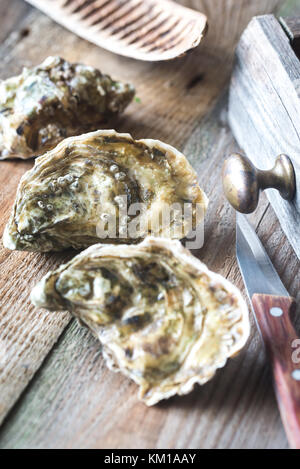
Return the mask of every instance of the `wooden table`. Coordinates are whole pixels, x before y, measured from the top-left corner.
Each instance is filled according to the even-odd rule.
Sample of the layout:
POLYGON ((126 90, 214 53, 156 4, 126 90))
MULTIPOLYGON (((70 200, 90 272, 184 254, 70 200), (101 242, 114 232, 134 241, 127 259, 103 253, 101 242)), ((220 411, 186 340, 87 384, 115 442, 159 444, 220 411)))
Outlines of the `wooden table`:
MULTIPOLYGON (((196 388, 189 396, 173 398, 152 408, 148 408, 137 400, 137 386, 127 379, 106 369, 102 358, 99 344, 86 329, 81 328, 67 313, 56 314, 38 310, 31 306, 29 296, 32 286, 50 269, 70 257, 70 253, 42 255, 8 251, 2 248, 0 254, 1 271, 0 348, 0 419, 3 423, 0 432, 0 447, 11 448, 288 448, 274 397, 270 375, 256 328, 253 323, 251 339, 242 353, 234 359, 206 386, 196 388)), ((235 247, 234 212, 223 198, 221 186, 221 168, 225 156, 237 148, 226 122, 226 92, 231 70, 232 48, 225 45, 212 49, 208 41, 190 55, 170 63, 160 64, 141 63, 113 55, 78 38, 20 0, 0 0, 0 77, 5 78, 20 71, 23 65, 29 66, 39 63, 48 55, 59 54, 72 61, 79 61, 96 66, 122 80, 128 80, 136 85, 142 103, 134 103, 117 125, 117 130, 130 132, 137 138, 158 138, 182 149, 199 174, 200 183, 211 199, 205 227, 206 245, 196 254, 212 269, 222 274, 243 290, 243 286, 234 255, 235 247)), ((251 218, 288 291, 300 301, 299 284, 300 277, 298 261, 287 241, 267 200, 264 196, 257 211, 251 218)), ((32 162, 11 161, 0 164, 0 233, 7 221, 20 176, 32 166, 32 162)), ((284 13, 295 13, 292 0, 284 13)))

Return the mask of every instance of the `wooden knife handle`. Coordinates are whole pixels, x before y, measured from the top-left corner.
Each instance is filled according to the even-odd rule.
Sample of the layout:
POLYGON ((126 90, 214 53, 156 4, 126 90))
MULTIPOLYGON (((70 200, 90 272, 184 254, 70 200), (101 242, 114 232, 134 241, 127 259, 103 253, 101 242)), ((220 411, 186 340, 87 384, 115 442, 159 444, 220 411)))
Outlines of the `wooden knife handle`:
POLYGON ((276 395, 282 419, 290 445, 295 449, 300 449, 300 341, 292 324, 290 318, 290 314, 295 304, 293 298, 259 294, 255 294, 252 298, 253 307, 258 321, 271 363, 273 372, 276 395))

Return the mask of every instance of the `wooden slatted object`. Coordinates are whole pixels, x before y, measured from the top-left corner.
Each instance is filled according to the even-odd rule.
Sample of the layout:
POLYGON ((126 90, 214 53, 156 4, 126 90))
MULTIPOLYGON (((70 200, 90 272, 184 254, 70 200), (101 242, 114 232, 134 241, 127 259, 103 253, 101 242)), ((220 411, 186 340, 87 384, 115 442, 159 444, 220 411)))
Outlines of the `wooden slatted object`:
POLYGON ((103 48, 119 54, 141 60, 158 61, 173 59, 198 46, 206 29, 206 18, 203 14, 181 6, 169 0, 26 0, 30 3, 73 32, 103 48))
MULTIPOLYGON (((4 420, 0 430, 0 448, 254 448, 287 448, 287 442, 272 393, 272 389, 256 328, 252 327, 252 339, 243 353, 236 358, 209 383, 187 396, 175 398, 151 409, 136 400, 136 385, 121 375, 112 373, 104 364, 98 342, 85 330, 73 322, 64 330, 69 321, 69 315, 50 313, 30 307, 29 296, 32 288, 43 275, 63 262, 75 253, 46 254, 11 252, 0 246, 1 277, 0 292, 0 335, 9 357, 0 356, 0 420, 4 420)), ((137 138, 157 138, 172 144, 184 152, 199 175, 200 182, 211 200, 205 224, 206 245, 197 255, 212 269, 227 277, 239 287, 244 288, 235 259, 234 212, 224 200, 220 181, 224 155, 237 150, 230 131, 224 125, 226 102, 221 98, 227 86, 231 72, 232 41, 219 41, 217 49, 205 38, 201 47, 179 60, 166 63, 138 62, 112 54, 81 39, 58 25, 22 0, 0 0, 1 29, 0 34, 0 75, 2 79, 19 73, 24 65, 28 67, 40 63, 46 56, 59 54, 71 61, 93 65, 122 80, 132 82, 137 88, 141 103, 133 103, 116 125, 118 131, 130 132, 137 138)), ((299 276, 296 257, 284 236, 269 204, 262 195, 258 209, 251 219, 285 285, 300 305, 299 276)), ((210 31, 235 33, 246 18, 258 13, 252 5, 269 12, 270 0, 206 0, 207 6, 214 9, 216 21, 210 31)), ((9 217, 20 177, 32 166, 33 161, 2 161, 0 177, 0 235, 9 217)), ((286 14, 296 11, 290 8, 286 14)))
POLYGON ((267 191, 269 199, 290 242, 300 259, 300 61, 296 53, 299 47, 300 25, 300 17, 286 20, 281 23, 272 15, 265 15, 253 19, 243 34, 236 51, 235 67, 231 83, 229 105, 229 120, 234 134, 239 145, 258 168, 263 169, 268 169, 274 166, 275 159, 280 154, 287 154, 291 159, 295 168, 297 190, 293 201, 287 202, 280 197, 279 193, 273 190, 267 191))

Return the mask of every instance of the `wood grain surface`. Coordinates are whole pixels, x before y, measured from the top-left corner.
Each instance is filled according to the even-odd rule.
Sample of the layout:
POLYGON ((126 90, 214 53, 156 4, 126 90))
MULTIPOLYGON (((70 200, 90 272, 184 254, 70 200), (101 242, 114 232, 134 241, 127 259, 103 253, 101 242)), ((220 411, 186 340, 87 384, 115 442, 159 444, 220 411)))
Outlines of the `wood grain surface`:
POLYGON ((276 190, 268 190, 268 196, 280 221, 285 232, 300 259, 299 227, 300 223, 300 158, 299 154, 300 140, 300 61, 292 49, 289 38, 276 18, 272 14, 253 19, 243 34, 236 51, 235 66, 231 83, 229 103, 229 120, 236 139, 247 155, 259 169, 269 169, 273 167, 277 156, 284 153, 288 155, 292 161, 295 169, 297 190, 295 197, 291 202, 285 201, 276 190))
POLYGON ((290 40, 293 48, 296 54, 300 61, 300 16, 296 16, 298 17, 292 17, 280 18, 280 21, 290 40))
MULTIPOLYGON (((0 430, 0 448, 267 448, 287 448, 287 442, 274 398, 269 371, 256 329, 252 327, 252 337, 244 351, 219 372, 212 382, 185 397, 177 397, 150 409, 136 399, 137 387, 127 379, 106 369, 98 342, 66 314, 49 313, 32 308, 29 303, 30 289, 43 274, 73 254, 47 255, 12 252, 2 249, 0 253, 1 264, 0 299, 0 341, 6 352, 0 364, 0 415, 4 421, 0 430)), ((211 269, 221 273, 243 289, 234 254, 234 213, 222 195, 221 172, 224 157, 237 148, 227 124, 227 101, 226 92, 231 70, 232 49, 221 45, 216 49, 205 43, 191 54, 168 64, 154 64, 137 62, 110 54, 76 37, 34 9, 28 8, 21 19, 11 14, 7 32, 12 31, 0 46, 0 77, 4 78, 20 71, 23 65, 29 66, 41 62, 48 54, 61 54, 67 59, 97 66, 121 80, 128 80, 135 84, 142 103, 135 102, 114 126, 119 131, 128 131, 138 138, 158 138, 182 149, 197 171, 200 183, 211 198, 205 226, 206 244, 197 254, 211 269)), ((289 292, 299 300, 299 262, 285 237, 267 200, 264 196, 252 219, 264 244, 289 292)), ((0 185, 1 233, 8 218, 20 176, 33 162, 1 162, 0 185)), ((9 8, 22 8, 22 0, 0 0, 9 8)))

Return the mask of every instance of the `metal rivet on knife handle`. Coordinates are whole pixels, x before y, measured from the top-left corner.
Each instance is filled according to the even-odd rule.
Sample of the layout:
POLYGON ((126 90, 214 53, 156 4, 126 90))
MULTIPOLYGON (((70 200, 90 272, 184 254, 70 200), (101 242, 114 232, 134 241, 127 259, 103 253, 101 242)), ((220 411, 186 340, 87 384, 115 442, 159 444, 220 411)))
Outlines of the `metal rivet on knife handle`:
POLYGON ((289 157, 285 155, 278 156, 276 160, 275 165, 272 169, 266 171, 257 169, 248 158, 237 153, 233 154, 225 161, 223 169, 223 185, 225 195, 232 206, 238 211, 242 213, 252 213, 258 206, 260 191, 271 188, 277 189, 285 200, 291 201, 294 197, 296 190, 296 183, 293 165, 289 157))

